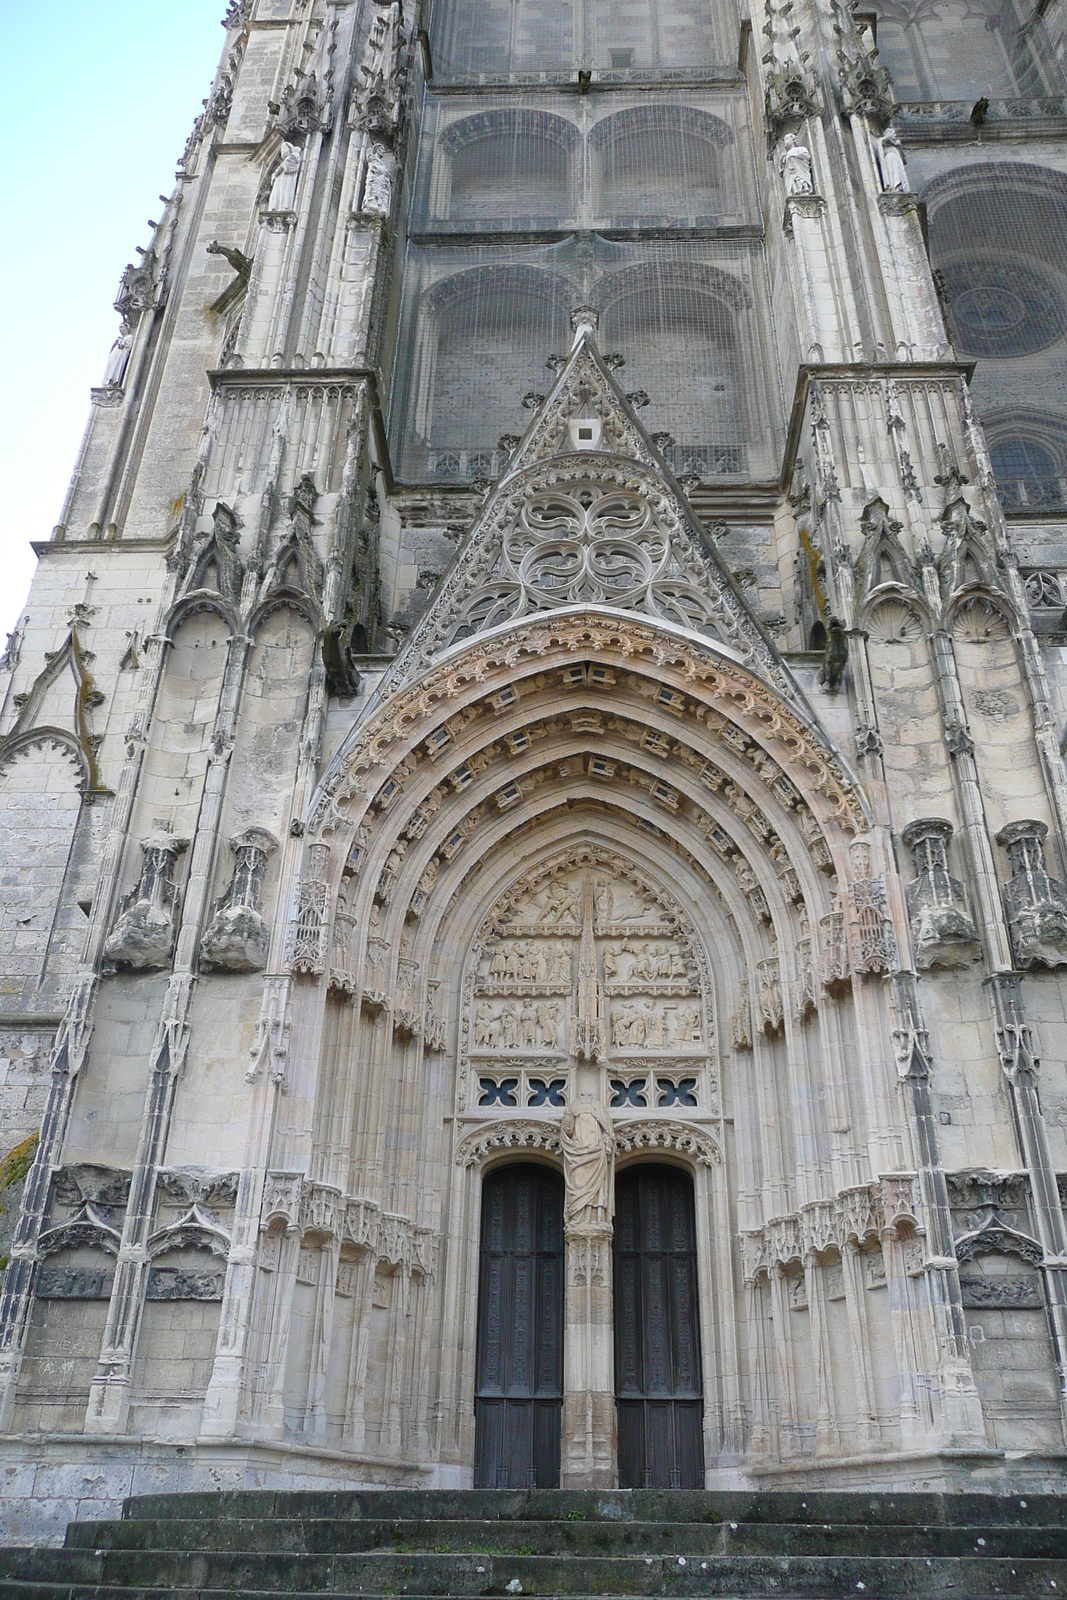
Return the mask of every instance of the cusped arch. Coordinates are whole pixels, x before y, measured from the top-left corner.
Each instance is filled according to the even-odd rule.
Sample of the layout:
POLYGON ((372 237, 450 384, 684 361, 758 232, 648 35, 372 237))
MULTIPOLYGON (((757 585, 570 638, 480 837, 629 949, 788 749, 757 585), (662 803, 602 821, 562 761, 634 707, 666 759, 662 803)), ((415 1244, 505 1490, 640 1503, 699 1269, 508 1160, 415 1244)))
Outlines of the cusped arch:
POLYGON ((240 620, 235 610, 218 591, 211 590, 195 590, 178 598, 165 617, 163 632, 172 643, 179 629, 194 616, 212 612, 220 618, 231 636, 240 632, 240 620))

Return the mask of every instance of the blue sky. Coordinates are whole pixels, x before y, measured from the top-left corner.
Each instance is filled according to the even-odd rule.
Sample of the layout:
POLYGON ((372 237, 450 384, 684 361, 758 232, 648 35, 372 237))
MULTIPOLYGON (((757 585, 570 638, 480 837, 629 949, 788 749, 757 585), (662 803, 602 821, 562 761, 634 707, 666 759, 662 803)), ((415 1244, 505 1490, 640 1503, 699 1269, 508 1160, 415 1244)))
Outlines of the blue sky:
POLYGON ((8 131, 0 169, 0 209, 7 241, 0 257, 0 346, 5 371, 0 396, 0 645, 22 610, 36 562, 28 541, 47 539, 59 513, 88 412, 89 387, 100 382, 119 320, 112 306, 123 267, 149 239, 147 219, 160 217, 160 194, 170 193, 177 160, 212 79, 226 38, 220 25, 226 0, 49 0, 49 4, 0 0, 0 98, 8 131))

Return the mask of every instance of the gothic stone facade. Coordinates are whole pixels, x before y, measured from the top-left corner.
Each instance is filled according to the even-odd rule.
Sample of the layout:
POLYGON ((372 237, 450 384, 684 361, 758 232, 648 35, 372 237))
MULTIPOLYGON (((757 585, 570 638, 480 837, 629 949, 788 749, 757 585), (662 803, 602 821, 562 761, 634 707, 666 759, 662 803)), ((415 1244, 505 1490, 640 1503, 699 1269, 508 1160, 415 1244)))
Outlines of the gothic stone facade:
POLYGON ((153 237, 119 287, 120 326, 65 502, 2 667, 2 1151, 39 1136, 26 1178, 10 1188, 0 1315, 0 1476, 9 1536, 39 1535, 136 1490, 232 1485, 704 1482, 713 1485, 1032 1487, 1062 1484, 1067 1420, 1067 777, 1059 742, 1066 718, 1067 120, 1054 5, 1043 25, 950 4, 857 15, 840 0, 654 1, 647 12, 583 0, 550 26, 533 0, 440 0, 432 13, 372 0, 233 0, 219 73, 153 237), (664 1288, 653 1227, 624 1243, 613 1194, 676 1195, 687 1233, 664 1288), (489 1438, 492 1397, 548 1418, 528 1460, 489 1438), (620 1445, 624 1411, 663 1404, 664 1439, 620 1445), (548 1354, 536 1382, 514 1355, 534 1327, 548 1354), (535 1250, 518 1212, 536 1190, 547 1230, 535 1250), (673 1377, 649 1378, 655 1340, 675 1341, 673 1377), (491 1196, 510 1207, 510 1243, 493 1244, 491 1196), (647 1274, 638 1316, 627 1260, 647 1274))

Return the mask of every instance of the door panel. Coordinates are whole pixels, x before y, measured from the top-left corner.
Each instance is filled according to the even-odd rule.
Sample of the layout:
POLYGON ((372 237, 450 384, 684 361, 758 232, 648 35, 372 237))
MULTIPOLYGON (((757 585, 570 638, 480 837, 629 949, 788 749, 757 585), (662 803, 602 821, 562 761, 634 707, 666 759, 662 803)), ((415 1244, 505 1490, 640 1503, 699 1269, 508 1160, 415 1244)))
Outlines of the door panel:
POLYGON ((641 1165, 620 1173, 617 1178, 614 1247, 615 1359, 620 1481, 621 1487, 700 1488, 704 1485, 702 1383, 699 1338, 693 1191, 690 1176, 673 1167, 641 1165))
POLYGON ((501 1169, 487 1177, 483 1189, 475 1404, 476 1420, 475 1486, 481 1487, 558 1487, 563 1366, 563 1182, 558 1174, 545 1167, 516 1165, 501 1169))

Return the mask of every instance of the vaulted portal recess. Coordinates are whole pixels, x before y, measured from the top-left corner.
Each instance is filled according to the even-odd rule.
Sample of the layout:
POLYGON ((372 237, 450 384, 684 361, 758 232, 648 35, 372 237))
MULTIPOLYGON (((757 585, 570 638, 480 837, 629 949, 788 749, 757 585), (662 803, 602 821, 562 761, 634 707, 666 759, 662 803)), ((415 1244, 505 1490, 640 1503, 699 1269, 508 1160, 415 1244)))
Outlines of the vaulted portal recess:
POLYGON ((700 1488, 704 1487, 703 1408, 696 1259, 693 1184, 687 1173, 665 1165, 639 1165, 617 1175, 614 1251, 615 1374, 618 1418, 619 1483, 624 1488, 700 1488))
POLYGON ((563 1180, 547 1166, 509 1166, 488 1175, 483 1189, 475 1415, 476 1419, 475 1486, 494 1488, 559 1487, 560 1466, 560 1422, 563 1369, 563 1180))

